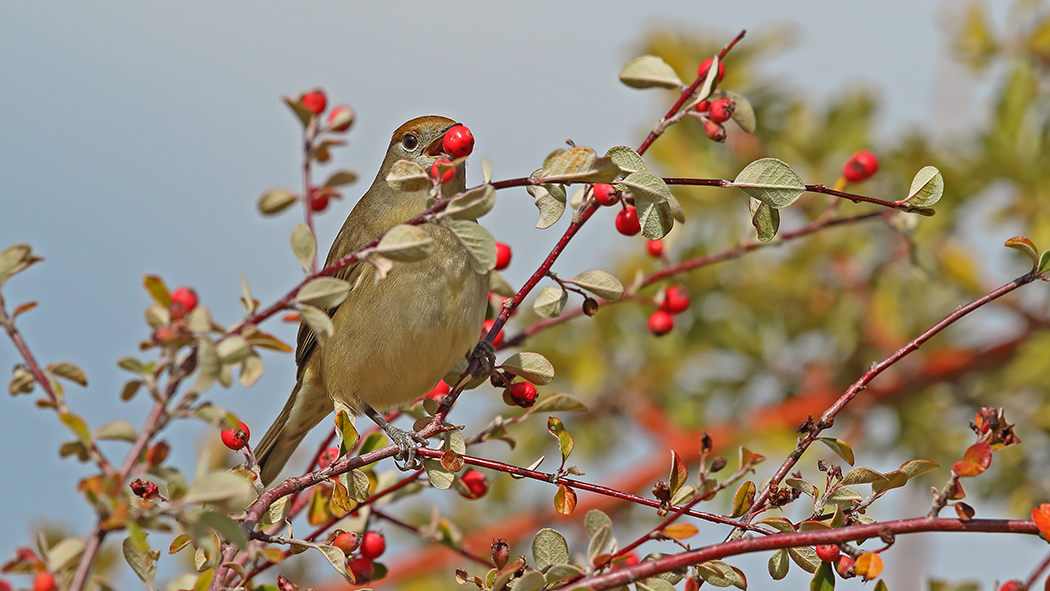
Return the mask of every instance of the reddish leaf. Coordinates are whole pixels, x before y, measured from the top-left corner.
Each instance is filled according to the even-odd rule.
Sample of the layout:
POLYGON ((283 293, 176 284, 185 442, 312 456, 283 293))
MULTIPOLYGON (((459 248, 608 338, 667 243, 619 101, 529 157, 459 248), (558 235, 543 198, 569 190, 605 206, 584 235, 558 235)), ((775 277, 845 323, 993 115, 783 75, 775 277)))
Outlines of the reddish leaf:
POLYGON ((566 515, 572 514, 575 508, 577 500, 576 493, 564 484, 559 484, 559 488, 554 500, 556 510, 559 514, 566 515))
POLYGON ((971 477, 976 476, 982 473, 987 469, 991 462, 992 456, 992 451, 990 445, 984 442, 980 442, 973 445, 965 452, 963 460, 955 462, 953 464, 952 470, 961 477, 971 477))
POLYGON ((1048 541, 1050 541, 1050 503, 1044 503, 1032 509, 1031 515, 1041 535, 1048 541))
POLYGON ((974 517, 975 511, 972 507, 965 503, 961 502, 956 502, 953 506, 959 518, 964 521, 969 521, 974 517))
POLYGON ((698 533, 698 528, 692 524, 682 523, 671 525, 663 529, 661 533, 665 536, 672 539, 686 539, 698 533))
POLYGON ((685 463, 677 453, 672 450, 672 465, 669 480, 672 496, 678 491, 688 478, 688 469, 685 463))

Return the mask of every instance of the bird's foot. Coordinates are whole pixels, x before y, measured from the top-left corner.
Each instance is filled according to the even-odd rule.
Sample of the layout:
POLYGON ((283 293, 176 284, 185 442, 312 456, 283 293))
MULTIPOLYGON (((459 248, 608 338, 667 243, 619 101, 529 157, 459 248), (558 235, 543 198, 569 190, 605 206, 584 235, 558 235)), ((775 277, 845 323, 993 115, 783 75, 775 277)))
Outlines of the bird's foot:
POLYGON ((420 437, 413 432, 403 430, 388 423, 383 429, 391 440, 399 449, 398 453, 394 456, 395 466, 402 471, 413 471, 422 468, 422 462, 415 451, 421 446, 425 444, 426 440, 420 437))
POLYGON ((495 346, 487 341, 481 340, 475 347, 471 353, 470 358, 472 360, 477 359, 479 363, 478 368, 472 375, 476 378, 484 378, 488 376, 493 372, 495 365, 495 346))

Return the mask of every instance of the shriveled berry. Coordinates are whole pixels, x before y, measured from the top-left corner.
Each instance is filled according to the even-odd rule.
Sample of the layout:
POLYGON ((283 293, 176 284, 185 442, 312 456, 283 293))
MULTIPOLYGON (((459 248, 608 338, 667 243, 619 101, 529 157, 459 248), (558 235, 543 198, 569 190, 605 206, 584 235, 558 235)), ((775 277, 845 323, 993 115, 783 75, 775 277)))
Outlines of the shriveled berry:
POLYGON ((335 447, 329 447, 320 453, 317 460, 319 469, 323 469, 326 468, 333 464, 340 456, 339 448, 335 447))
POLYGON ((683 286, 675 285, 667 288, 660 304, 660 309, 673 314, 678 314, 683 312, 689 308, 690 302, 688 291, 683 286))
POLYGON ((345 555, 350 555, 361 545, 361 538, 357 533, 339 530, 337 530, 330 544, 331 545, 342 550, 345 555))
POLYGON ((386 544, 384 536, 378 532, 372 531, 367 531, 364 535, 360 545, 360 554, 364 557, 373 560, 377 559, 385 552, 386 544))
POLYGON ((327 100, 324 91, 318 88, 307 93, 302 96, 301 101, 302 105, 308 110, 317 115, 321 114, 325 110, 327 100))
POLYGON ((877 172, 879 164, 875 155, 868 151, 860 151, 855 154, 844 164, 842 174, 845 179, 850 182, 861 182, 871 177, 877 172))
POLYGON ((712 140, 720 143, 726 141, 727 133, 725 127, 721 124, 709 119, 704 121, 703 128, 704 133, 712 140))
POLYGON ((476 470, 468 470, 460 477, 462 482, 468 490, 471 495, 466 498, 474 499, 481 498, 488 492, 489 484, 484 475, 480 472, 476 470))
POLYGON ((663 255, 664 249, 664 245, 662 240, 649 240, 647 244, 647 250, 649 255, 655 258, 659 258, 663 255))
POLYGON ((613 205, 619 201, 619 193, 613 185, 604 183, 598 183, 593 185, 592 191, 596 202, 600 205, 605 206, 613 205))
POLYGON ((140 479, 136 479, 130 483, 130 487, 134 495, 147 500, 155 498, 159 495, 159 489, 157 485, 151 482, 140 479))
POLYGON ((711 102, 709 110, 709 118, 717 123, 722 123, 729 120, 734 112, 736 104, 732 99, 726 98, 721 98, 711 102))
POLYGON ((833 544, 829 544, 825 545, 819 545, 815 546, 815 550, 818 557, 821 560, 825 562, 834 562, 840 554, 840 550, 838 546, 833 544))
POLYGON ((455 158, 461 158, 471 155, 474 145, 474 137, 468 128, 461 124, 457 124, 448 130, 444 135, 442 145, 444 151, 455 158))
POLYGON ((668 333, 673 329, 674 323, 674 318, 670 313, 663 310, 657 310, 649 317, 648 324, 650 332, 656 336, 662 336, 668 333))
POLYGON ((537 395, 537 391, 534 385, 528 382, 515 382, 505 389, 504 394, 504 401, 511 405, 525 408, 529 408, 535 403, 537 395))
POLYGON ((497 569, 501 569, 508 563, 510 548, 506 540, 502 538, 494 539, 491 545, 491 552, 493 563, 497 569))
POLYGON ((451 161, 447 159, 439 159, 431 166, 431 177, 439 180, 440 183, 446 183, 451 181, 455 176, 455 168, 449 168, 442 172, 439 167, 440 164, 451 165, 451 161))
MULTIPOLYGON (((707 58, 698 66, 698 77, 702 78, 706 77, 713 61, 713 58, 707 58)), ((725 66, 724 62, 720 61, 718 67, 718 71, 717 82, 721 82, 723 80, 725 73, 725 66)))
POLYGON ((640 223, 638 219, 637 212, 635 208, 631 206, 627 206, 618 213, 615 222, 615 226, 620 233, 627 236, 637 235, 641 230, 640 223))
POLYGON ((339 105, 332 110, 328 117, 328 126, 329 130, 339 132, 347 131, 351 126, 355 118, 355 113, 353 109, 345 105, 339 105))
POLYGON ((497 255, 496 260, 495 270, 499 271, 505 269, 509 266, 512 256, 512 252, 510 246, 501 242, 496 242, 496 251, 497 255))
POLYGON ((220 434, 223 443, 231 450, 239 450, 245 446, 250 437, 250 431, 244 422, 240 422, 238 429, 223 429, 220 434))

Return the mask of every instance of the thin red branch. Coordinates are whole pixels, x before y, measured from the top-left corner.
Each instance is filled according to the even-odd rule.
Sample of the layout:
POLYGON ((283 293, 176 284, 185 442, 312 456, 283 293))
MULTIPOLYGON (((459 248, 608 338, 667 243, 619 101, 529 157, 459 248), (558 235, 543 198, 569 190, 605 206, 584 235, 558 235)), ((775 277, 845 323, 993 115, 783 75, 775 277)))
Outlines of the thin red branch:
MULTIPOLYGON (((933 208, 915 207, 903 202, 884 200, 860 194, 850 193, 829 188, 821 184, 804 185, 804 191, 813 193, 824 194, 855 202, 864 202, 904 211, 918 212, 924 215, 934 215, 933 208)), ((730 188, 734 186, 733 181, 720 179, 707 179, 676 177, 664 177, 664 182, 669 185, 696 186, 707 186, 725 188, 730 188)))
MULTIPOLYGON (((378 509, 373 509, 373 515, 389 522, 415 534, 423 540, 432 541, 423 534, 420 529, 412 525, 402 521, 378 509)), ((473 554, 463 549, 452 546, 448 544, 441 544, 456 553, 487 568, 492 568, 494 565, 491 560, 473 554)))

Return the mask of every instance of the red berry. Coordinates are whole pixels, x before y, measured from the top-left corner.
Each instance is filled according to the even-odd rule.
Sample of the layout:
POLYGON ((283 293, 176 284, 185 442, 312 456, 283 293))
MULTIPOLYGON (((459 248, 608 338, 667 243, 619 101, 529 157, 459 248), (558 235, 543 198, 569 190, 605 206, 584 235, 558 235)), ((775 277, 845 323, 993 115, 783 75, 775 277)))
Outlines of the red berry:
POLYGON ((690 302, 688 291, 684 287, 675 285, 668 288, 665 292, 659 307, 662 310, 672 314, 678 314, 683 312, 688 309, 690 302))
POLYGON ((489 484, 484 475, 480 472, 476 470, 468 470, 460 477, 462 482, 470 492, 469 498, 474 499, 480 498, 486 494, 489 488, 489 484))
POLYGON ((527 408, 531 407, 535 402, 537 395, 537 391, 534 385, 528 382, 515 382, 508 387, 505 391, 504 401, 511 405, 527 408))
POLYGON ((355 112, 349 106, 343 105, 339 105, 332 110, 328 117, 328 128, 332 131, 343 132, 348 130, 351 126, 355 118, 355 112))
POLYGON ((318 115, 324 111, 326 107, 326 96, 322 89, 316 89, 303 95, 300 102, 308 110, 318 115))
POLYGON ((444 135, 442 145, 444 151, 455 158, 461 158, 471 155, 474 145, 474 137, 468 128, 461 124, 457 124, 448 130, 444 135))
POLYGON ((615 204, 619 201, 619 196, 618 192, 613 185, 604 183, 598 183, 593 185, 592 191, 596 201, 599 205, 608 206, 615 204))
POLYGON ((223 429, 220 435, 223 443, 231 450, 241 450, 248 441, 250 437, 250 433, 248 428, 244 422, 240 422, 238 429, 223 429))
POLYGON ((815 546, 815 550, 818 557, 821 560, 825 562, 834 562, 840 554, 840 550, 838 546, 833 544, 829 544, 825 545, 819 545, 815 546))
POLYGON ((337 531, 329 544, 343 551, 345 555, 350 555, 360 546, 361 540, 357 533, 338 530, 337 531))
POLYGON ((358 556, 348 560, 346 567, 352 572, 357 583, 364 583, 370 581, 374 574, 374 566, 372 561, 362 556, 358 556))
POLYGON ((181 310, 184 315, 194 310, 198 303, 198 297, 196 292, 192 288, 184 287, 180 287, 171 293, 170 297, 173 308, 175 305, 181 306, 181 310))
POLYGON ((631 206, 627 206, 616 215, 615 225, 618 231, 622 234, 628 236, 632 236, 638 234, 641 230, 640 223, 638 219, 636 209, 631 206))
POLYGON ((451 390, 450 386, 443 381, 439 381, 427 394, 426 397, 434 400, 439 403, 449 394, 451 390))
POLYGON ((499 271, 506 269, 509 265, 511 260, 512 254, 510 246, 501 242, 496 242, 497 259, 496 260, 495 270, 499 271))
POLYGON ((712 140, 720 143, 725 141, 727 136, 726 129, 722 124, 709 119, 704 121, 703 128, 704 133, 712 140))
POLYGON ((853 155, 845 164, 843 168, 842 174, 845 179, 850 182, 861 182, 871 177, 877 172, 879 163, 877 158, 870 151, 862 151, 853 155))
POLYGON ((723 98, 713 101, 710 105, 708 118, 717 123, 721 123, 729 120, 735 110, 735 101, 728 98, 723 98))
POLYGON ((12 591, 12 587, 8 581, 4 579, 0 579, 0 591, 12 591))
POLYGON ((637 554, 633 552, 630 552, 626 554, 622 563, 625 566, 632 566, 638 564, 639 560, 637 554))
POLYGON ((431 177, 439 180, 440 183, 446 183, 452 180, 455 175, 455 168, 448 168, 442 173, 439 168, 439 164, 450 165, 450 161, 446 159, 439 159, 432 164, 431 173, 431 177))
POLYGON ((340 454, 338 447, 331 447, 326 449, 319 454, 317 462, 320 469, 323 469, 328 467, 338 459, 340 454))
POLYGON ((659 258, 663 255, 664 249, 664 245, 662 240, 649 240, 647 244, 647 248, 649 255, 655 258, 659 258))
POLYGON ((694 110, 699 113, 703 113, 708 111, 710 107, 710 101, 704 99, 695 105, 694 110))
POLYGON ((360 555, 370 560, 374 560, 379 557, 385 552, 386 546, 384 535, 374 531, 367 531, 364 535, 360 545, 360 555))
POLYGON ((999 591, 1026 591, 1026 587, 1023 581, 1015 579, 1006 582, 1001 586, 999 591))
POLYGON ((329 204, 329 196, 322 192, 320 192, 313 195, 310 202, 310 207, 313 212, 319 213, 324 211, 329 204))
MULTIPOLYGON (((492 319, 484 321, 483 325, 482 338, 484 338, 492 328, 496 321, 492 319)), ((503 338, 502 328, 501 330, 496 336, 493 342, 493 346, 498 348, 502 344, 503 338)))
POLYGON ((33 585, 33 591, 56 591, 57 587, 56 586, 54 577, 50 572, 42 571, 36 574, 33 585))
POLYGON ((843 554, 838 557, 835 563, 836 570, 842 579, 847 579, 856 576, 855 561, 852 557, 843 554))
MULTIPOLYGON (((713 62, 713 58, 709 58, 700 63, 698 70, 698 77, 705 78, 711 65, 713 62)), ((718 67, 718 71, 717 82, 721 82, 723 80, 725 73, 725 63, 720 61, 718 67)))
POLYGON ((674 318, 669 312, 662 310, 657 310, 649 317, 648 324, 651 333, 657 336, 662 336, 668 333, 673 329, 674 323, 674 318))

